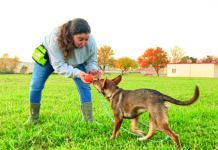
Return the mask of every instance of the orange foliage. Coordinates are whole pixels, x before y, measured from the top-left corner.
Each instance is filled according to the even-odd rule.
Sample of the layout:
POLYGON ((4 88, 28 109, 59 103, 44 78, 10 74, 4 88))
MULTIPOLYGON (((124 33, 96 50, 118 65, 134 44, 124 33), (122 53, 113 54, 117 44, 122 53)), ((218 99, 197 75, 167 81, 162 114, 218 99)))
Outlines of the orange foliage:
POLYGON ((141 67, 141 68, 145 68, 149 66, 149 65, 153 65, 152 66, 155 70, 158 76, 159 76, 159 72, 160 68, 164 68, 167 64, 169 62, 167 57, 167 53, 166 52, 161 49, 163 48, 158 47, 156 48, 150 48, 145 51, 143 55, 139 57, 137 61, 138 63, 141 67))

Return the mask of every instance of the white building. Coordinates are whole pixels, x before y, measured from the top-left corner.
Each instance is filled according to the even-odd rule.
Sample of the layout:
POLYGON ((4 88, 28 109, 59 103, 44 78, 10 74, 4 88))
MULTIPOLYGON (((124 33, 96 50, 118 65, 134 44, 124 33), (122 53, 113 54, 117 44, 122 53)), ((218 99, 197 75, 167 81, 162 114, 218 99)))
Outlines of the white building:
POLYGON ((218 77, 218 63, 171 63, 167 65, 167 76, 170 77, 218 77))

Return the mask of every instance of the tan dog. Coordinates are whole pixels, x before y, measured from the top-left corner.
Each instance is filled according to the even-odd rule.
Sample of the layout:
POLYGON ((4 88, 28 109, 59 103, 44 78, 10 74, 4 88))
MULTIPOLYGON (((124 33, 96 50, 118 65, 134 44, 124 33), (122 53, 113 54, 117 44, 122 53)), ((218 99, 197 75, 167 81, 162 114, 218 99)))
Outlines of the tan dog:
POLYGON ((103 79, 95 80, 93 82, 94 87, 105 96, 110 103, 113 111, 115 121, 114 122, 114 126, 113 133, 111 138, 114 139, 117 135, 121 125, 124 118, 132 119, 131 128, 132 132, 141 135, 144 133, 142 131, 138 130, 137 126, 138 122, 138 116, 147 110, 149 114, 149 130, 146 136, 139 138, 139 140, 146 140, 152 137, 156 132, 156 126, 163 132, 169 136, 176 144, 179 150, 181 146, 178 136, 169 128, 168 123, 167 112, 167 108, 164 103, 166 101, 178 105, 190 105, 194 103, 198 99, 199 95, 199 89, 196 85, 194 96, 190 100, 186 101, 180 101, 168 96, 161 93, 155 90, 149 89, 125 90, 122 89, 117 86, 121 79, 121 75, 111 80, 107 79, 103 79))

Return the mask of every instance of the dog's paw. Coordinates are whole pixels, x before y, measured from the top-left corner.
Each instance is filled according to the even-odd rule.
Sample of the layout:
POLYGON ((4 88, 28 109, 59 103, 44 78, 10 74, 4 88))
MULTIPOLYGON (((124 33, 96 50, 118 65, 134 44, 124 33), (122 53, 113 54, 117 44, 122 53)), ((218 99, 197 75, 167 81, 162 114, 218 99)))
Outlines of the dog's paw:
POLYGON ((110 139, 113 140, 115 139, 115 136, 111 136, 110 139))
POLYGON ((138 141, 144 141, 145 139, 144 135, 143 137, 138 138, 138 141))

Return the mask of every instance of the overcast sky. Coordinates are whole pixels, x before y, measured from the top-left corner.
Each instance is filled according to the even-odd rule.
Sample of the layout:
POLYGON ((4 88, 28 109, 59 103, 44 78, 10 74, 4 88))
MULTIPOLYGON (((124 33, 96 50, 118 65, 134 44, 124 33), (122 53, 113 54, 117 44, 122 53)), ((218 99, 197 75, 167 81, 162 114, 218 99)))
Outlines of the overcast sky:
POLYGON ((71 19, 78 17, 86 19, 89 23, 98 46, 107 45, 111 46, 115 53, 115 58, 126 56, 131 57, 135 59, 142 54, 147 48, 161 46, 165 51, 169 51, 173 47, 178 46, 184 50, 187 55, 200 58, 206 55, 213 55, 218 56, 218 0, 0 0, 0 55, 7 53, 13 58, 15 54, 23 61, 32 61, 31 56, 34 49, 52 29, 71 19))

